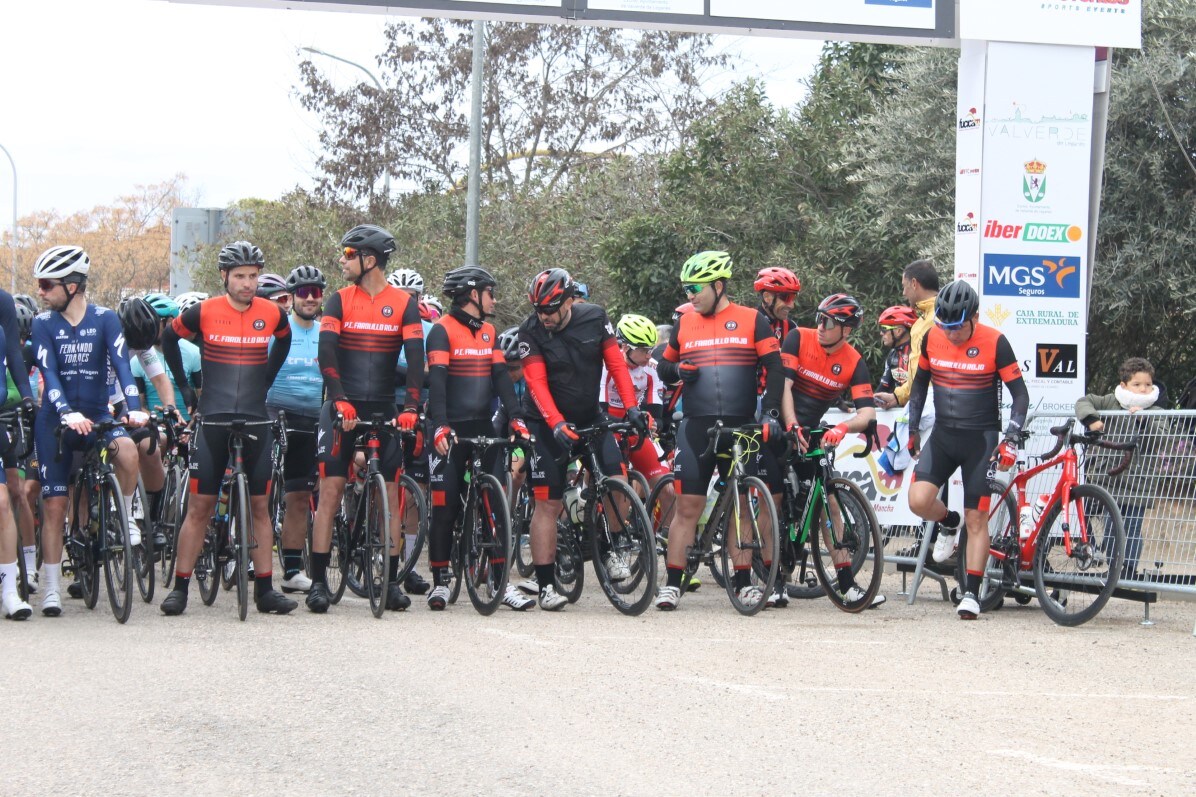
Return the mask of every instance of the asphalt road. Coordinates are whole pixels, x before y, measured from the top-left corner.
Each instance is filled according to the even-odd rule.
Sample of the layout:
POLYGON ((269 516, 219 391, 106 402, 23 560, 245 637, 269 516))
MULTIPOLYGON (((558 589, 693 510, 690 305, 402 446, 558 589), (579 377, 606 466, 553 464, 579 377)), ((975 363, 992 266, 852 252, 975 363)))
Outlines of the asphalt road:
POLYGON ((711 580, 670 615, 652 610, 637 619, 620 616, 592 588, 562 613, 476 615, 464 596, 444 613, 431 613, 418 598, 410 611, 372 618, 364 601, 348 598, 325 615, 260 616, 238 623, 231 592, 204 608, 195 590, 186 615, 171 619, 138 602, 126 627, 115 623, 103 598, 94 612, 71 600, 61 617, 0 624, 4 705, 0 786, 5 795, 91 794, 386 795, 853 795, 1175 795, 1196 793, 1196 604, 1167 602, 1154 607, 1155 627, 1140 627, 1141 607, 1114 601, 1097 620, 1074 630, 1054 626, 1033 603, 962 623, 929 586, 912 608, 894 594, 901 581, 886 578, 887 606, 851 617, 822 601, 800 601, 749 619, 738 616, 711 580))

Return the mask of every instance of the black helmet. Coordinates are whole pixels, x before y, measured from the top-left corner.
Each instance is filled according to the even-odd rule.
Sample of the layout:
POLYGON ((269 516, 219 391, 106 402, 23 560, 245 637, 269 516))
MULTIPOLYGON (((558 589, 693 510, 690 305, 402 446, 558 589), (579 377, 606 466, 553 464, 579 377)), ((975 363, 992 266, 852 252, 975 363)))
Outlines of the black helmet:
POLYGON ((452 299, 466 294, 475 289, 479 290, 497 285, 496 279, 490 272, 483 268, 476 266, 462 266, 448 272, 445 276, 441 292, 452 299))
POLYGON ((304 286, 316 286, 323 290, 327 285, 326 279, 319 268, 309 265, 301 265, 294 268, 287 277, 286 284, 288 291, 293 293, 298 288, 304 286))
POLYGON ((837 322, 846 327, 853 328, 858 327, 863 315, 861 306, 855 298, 847 294, 839 293, 826 297, 819 305, 816 311, 816 318, 825 316, 837 322))
POLYGON ((349 247, 368 250, 376 255, 380 262, 384 262, 390 254, 397 249, 394 237, 386 230, 375 225, 367 225, 355 226, 343 236, 340 243, 342 247, 349 247))
POLYGON ((18 306, 23 305, 27 307, 34 316, 39 312, 39 308, 35 299, 28 294, 19 293, 13 295, 13 299, 18 306))
POLYGON ((541 272, 533 278, 529 286, 528 294, 530 302, 535 309, 555 311, 568 299, 575 296, 575 284, 569 272, 562 268, 552 268, 541 272))
POLYGON ((16 302, 15 307, 18 326, 20 336, 26 338, 30 336, 33 319, 35 314, 31 309, 22 302, 16 302))
POLYGON ((237 241, 223 247, 220 251, 218 258, 218 268, 223 271, 242 266, 265 266, 264 257, 260 248, 247 241, 237 241))
POLYGON ((979 298, 974 288, 967 282, 963 280, 957 280, 945 286, 938 294, 935 303, 935 320, 947 326, 960 326, 975 315, 979 307, 979 298))
POLYGON ((129 297, 121 301, 116 312, 122 327, 126 344, 130 349, 143 351, 151 348, 157 342, 160 330, 160 320, 157 313, 150 304, 140 297, 129 297))
POLYGON ((502 332, 498 337, 497 343, 499 348, 503 351, 506 360, 510 360, 519 359, 518 349, 519 331, 519 327, 510 327, 502 332))

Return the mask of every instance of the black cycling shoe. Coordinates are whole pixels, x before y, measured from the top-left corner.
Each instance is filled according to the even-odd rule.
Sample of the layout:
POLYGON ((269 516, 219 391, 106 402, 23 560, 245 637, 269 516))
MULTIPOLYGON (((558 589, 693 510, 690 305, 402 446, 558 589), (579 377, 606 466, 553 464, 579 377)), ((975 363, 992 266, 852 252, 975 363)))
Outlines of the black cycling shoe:
POLYGON ((297 602, 272 589, 265 593, 255 599, 257 610, 261 613, 273 613, 281 615, 287 614, 297 607, 297 602))
POLYGON ((408 593, 416 595, 424 595, 429 591, 430 585, 417 571, 411 570, 404 580, 403 589, 408 593))
POLYGON ((152 538, 153 550, 155 553, 160 552, 165 549, 167 545, 167 541, 165 533, 159 530, 154 533, 152 538))
POLYGON ((326 613, 330 605, 330 598, 327 584, 320 582, 314 582, 305 600, 306 607, 314 613, 321 614, 326 613))
POLYGON ((83 589, 81 583, 76 581, 68 585, 67 592, 69 597, 75 599, 83 599, 83 589))
POLYGON ((169 593, 160 606, 162 613, 168 616, 174 616, 182 614, 186 607, 187 603, 187 593, 181 590, 174 590, 169 593))
POLYGON ((411 606, 411 599, 406 595, 402 591, 398 584, 390 584, 389 586, 386 604, 386 609, 393 611, 404 610, 411 606))

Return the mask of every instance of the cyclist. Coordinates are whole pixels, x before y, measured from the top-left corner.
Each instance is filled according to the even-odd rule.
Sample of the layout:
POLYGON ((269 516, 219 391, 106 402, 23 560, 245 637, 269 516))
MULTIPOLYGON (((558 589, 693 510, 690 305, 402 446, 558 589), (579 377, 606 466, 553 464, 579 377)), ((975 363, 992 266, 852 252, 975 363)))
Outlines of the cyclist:
MULTIPOLYGON (((175 403, 175 408, 182 420, 188 421, 190 417, 183 401, 164 401, 155 386, 155 381, 151 380, 142 384, 145 372, 137 358, 132 362, 132 370, 145 397, 145 402, 147 407, 165 406, 175 403)), ((183 362, 184 372, 190 389, 197 392, 202 388, 202 366, 199 348, 189 341, 180 339, 179 346, 183 362)), ((159 323, 159 335, 156 350, 161 358, 161 332, 180 312, 179 306, 174 300, 162 293, 149 293, 144 298, 157 315, 159 323)), ((166 374, 169 381, 172 394, 177 399, 181 398, 183 390, 175 383, 173 374, 168 368, 166 374)))
MULTIPOLYGON (((661 610, 674 610, 679 601, 688 547, 693 546, 697 523, 705 505, 708 486, 717 463, 715 451, 703 457, 709 443, 708 432, 719 419, 731 427, 754 423, 757 410, 757 368, 765 367, 767 384, 761 403, 765 428, 763 442, 780 438, 779 409, 784 381, 779 344, 765 316, 756 310, 730 302, 728 283, 734 269, 730 254, 720 251, 703 251, 685 261, 679 278, 694 310, 678 317, 659 367, 666 382, 679 379, 684 383, 683 418, 678 429, 674 468, 679 494, 668 543, 666 586, 661 587, 654 605, 661 610)), ((750 562, 736 565, 733 576, 740 600, 749 605, 765 598, 758 587, 750 584, 750 562)))
POLYGON ((937 496, 940 488, 958 467, 964 484, 965 521, 968 533, 964 595, 956 610, 961 619, 974 620, 980 612, 977 597, 989 549, 987 476, 989 461, 995 458, 999 469, 1007 470, 1016 462, 1017 439, 1026 419, 1030 399, 1019 364, 1008 340, 1000 331, 977 322, 979 297, 969 283, 958 279, 939 291, 935 305, 935 325, 921 342, 920 364, 910 389, 910 452, 919 457, 909 495, 909 508, 922 518, 939 522, 941 535, 952 534, 959 528, 958 513, 949 510, 937 496), (934 384, 935 429, 922 449, 918 429, 928 390, 934 384), (1004 441, 998 446, 1002 381, 1010 391, 1012 403, 1004 441))
POLYGON ((877 390, 889 393, 908 382, 910 363, 910 351, 911 345, 910 330, 918 320, 918 315, 912 308, 902 305, 886 308, 878 318, 882 346, 887 350, 883 374, 877 386, 877 390))
MULTIPOLYGON (((541 609, 558 612, 568 601, 554 586, 557 535, 556 520, 561 511, 566 465, 558 462, 572 452, 579 439, 574 426, 587 426, 599 419, 598 398, 604 362, 614 381, 617 393, 627 408, 626 419, 647 429, 624 359, 620 352, 607 313, 598 305, 587 303, 575 304, 576 286, 568 271, 555 267, 536 274, 527 292, 534 311, 520 326, 519 350, 529 391, 523 403, 533 435, 536 455, 531 474, 536 502, 530 524, 533 559, 541 609)), ((612 433, 595 440, 603 475, 625 480, 623 458, 612 433)), ((607 564, 613 581, 629 577, 630 567, 611 554, 607 564)))
MULTIPOLYGON (((17 523, 20 535, 21 554, 25 561, 27 593, 32 594, 37 591, 38 579, 36 560, 36 522, 30 501, 41 490, 36 475, 36 460, 31 449, 26 456, 18 460, 15 451, 4 460, 9 496, 17 515, 17 523)), ((22 352, 22 367, 32 392, 36 387, 35 380, 28 379, 35 366, 32 347, 29 343, 33 319, 36 314, 36 308, 30 304, 35 300, 25 294, 13 295, 18 334, 22 352)), ((3 410, 12 410, 25 401, 10 373, 6 373, 7 395, 3 410)), ((0 288, 0 315, 4 315, 4 291, 0 288)), ((33 391, 33 398, 36 403, 37 394, 33 391)), ((32 411, 28 420, 32 426, 32 411)), ((0 323, 0 329, 4 329, 4 324, 0 323)))
POLYGON ((801 288, 800 280, 791 270, 781 267, 766 267, 758 272, 753 287, 760 298, 758 309, 765 315, 778 341, 783 341, 796 324, 788 318, 801 288))
POLYGON ((277 274, 269 273, 264 273, 259 277, 256 295, 260 297, 267 299, 279 306, 284 312, 289 313, 291 309, 293 297, 289 290, 285 279, 277 274))
MULTIPOLYGON (((523 377, 523 364, 519 357, 518 350, 519 327, 510 327, 498 335, 497 348, 501 349, 507 366, 508 376, 512 384, 516 402, 513 408, 521 408, 526 394, 526 381, 523 377)), ((510 469, 510 492, 508 497, 513 507, 528 473, 526 452, 531 447, 521 447, 512 451, 510 469)), ((496 398, 494 404, 494 413, 492 422, 495 435, 506 435, 511 420, 510 409, 505 406, 496 398)), ((534 586, 534 580, 515 585, 529 594, 538 594, 538 585, 534 586)))
MULTIPOLYGON (((0 472, 0 478, 8 484, 7 489, 0 491, 0 607, 6 619, 23 620, 32 615, 32 607, 19 597, 18 588, 19 569, 17 556, 21 555, 16 516, 25 524, 28 505, 23 500, 24 495, 14 449, 15 430, 0 426, 0 446, 4 467, 0 472)), ((21 332, 22 321, 20 314, 31 318, 28 308, 23 305, 16 306, 10 294, 0 288, 0 357, 4 362, 0 364, 11 387, 6 408, 16 392, 16 404, 32 410, 32 399, 28 394, 28 369, 25 365, 21 332), (23 376, 27 395, 21 396, 15 382, 23 376), (17 346, 8 346, 9 334, 13 336, 17 346), (14 348, 18 354, 15 360, 9 359, 14 348)))
MULTIPOLYGON (((324 614, 331 603, 326 577, 329 560, 334 516, 341 503, 354 446, 357 419, 380 415, 394 419, 401 431, 415 431, 419 421, 419 398, 424 378, 424 345, 417 304, 411 295, 388 284, 383 270, 389 255, 397 249, 395 241, 388 231, 373 225, 360 225, 350 230, 341 240, 342 254, 339 260, 343 275, 350 284, 328 297, 321 323, 318 360, 325 380, 327 399, 320 412, 317 441, 317 455, 320 473, 319 500, 313 528, 312 586, 305 603, 310 611, 324 614), (396 417, 395 386, 399 349, 405 350, 408 368, 403 408, 396 417)), ((395 440, 383 450, 383 469, 390 506, 398 504, 396 483, 401 459, 395 440)), ((392 556, 386 609, 405 610, 411 602, 394 580, 401 557, 392 556)), ((392 547, 401 541, 392 539, 392 547)))
MULTIPOLYGON (((934 325, 935 300, 940 286, 939 276, 930 260, 918 260, 910 263, 903 271, 901 284, 903 296, 917 312, 918 318, 910 328, 910 346, 909 377, 904 385, 899 385, 891 392, 878 392, 875 396, 877 406, 883 409, 891 409, 898 406, 907 406, 910 396, 911 382, 918 368, 918 354, 921 350, 921 341, 934 325)), ((927 422, 931 413, 927 412, 927 422)))
MULTIPOLYGON (((180 338, 195 339, 201 348, 204 391, 198 407, 205 421, 220 422, 243 419, 258 421, 267 419, 265 401, 268 386, 274 381, 290 348, 290 329, 286 315, 277 305, 256 296, 257 280, 265 261, 260 249, 248 241, 238 241, 222 247, 217 259, 226 294, 193 305, 174 319, 163 335, 163 352, 189 407, 195 408, 194 392, 188 387, 178 342, 180 338), (271 337, 278 341, 270 348, 271 337)), ((190 459, 190 495, 187 512, 177 539, 175 587, 159 607, 165 615, 180 615, 186 608, 190 580, 228 463, 231 428, 202 425, 190 459)), ((255 603, 259 612, 286 614, 298 605, 272 588, 271 524, 267 506, 267 488, 270 475, 270 433, 263 428, 244 440, 244 467, 248 477, 253 534, 261 544, 252 545, 255 603)))
MULTIPOLYGON (((453 526, 461 509, 461 496, 467 459, 472 455, 470 448, 454 440, 457 435, 472 437, 489 436, 493 433, 490 405, 496 395, 509 416, 509 434, 526 439, 529 433, 516 399, 502 350, 496 347, 496 332, 486 319, 494 315, 496 279, 486 270, 476 266, 465 266, 446 273, 442 291, 452 301, 450 312, 437 321, 427 339, 429 398, 427 412, 435 453, 431 458, 432 505, 429 554, 434 586, 426 601, 430 609, 444 610, 450 596, 450 560, 453 526)), ((535 602, 508 584, 501 602, 518 612, 530 608, 535 602)), ((485 468, 497 472, 498 451, 491 451, 485 468)), ((494 561, 494 569, 505 567, 505 562, 494 561)))
POLYGON ((430 295, 425 295, 419 298, 419 308, 422 321, 434 322, 444 315, 444 308, 440 301, 436 298, 430 295))
MULTIPOLYGON (((662 415, 662 383, 655 367, 650 363, 651 351, 658 343, 658 332, 651 320, 641 315, 624 314, 616 325, 616 337, 637 397, 637 406, 650 417, 649 427, 654 429, 662 415)), ((664 462, 665 454, 656 441, 649 436, 643 443, 629 452, 630 465, 647 479, 650 487, 654 487, 670 470, 664 462)), ((604 367, 599 398, 600 403, 615 419, 624 417, 625 409, 614 380, 604 367)), ((665 490, 665 501, 672 501, 672 490, 671 486, 665 490)))
MULTIPOLYGON (((846 435, 865 431, 876 419, 870 373, 862 357, 848 341, 850 335, 859 325, 863 314, 860 305, 852 296, 840 293, 825 297, 816 310, 817 329, 799 327, 789 333, 781 347, 785 371, 785 392, 782 398, 782 410, 786 428, 818 426, 826 412, 845 391, 849 391, 856 410, 854 415, 825 432, 821 438, 824 448, 834 449, 846 435)), ((855 582, 851 567, 851 557, 846 551, 834 550, 830 555, 835 564, 839 590, 848 602, 859 601, 865 593, 855 582)), ((799 459, 795 464, 799 478, 811 478, 816 464, 799 459)), ((886 597, 878 594, 873 600, 872 607, 884 604, 886 597)), ((837 514, 840 509, 832 504, 832 511, 837 514)))
POLYGON ((308 592, 312 582, 303 569, 303 548, 307 532, 310 500, 316 485, 316 434, 323 393, 323 381, 318 362, 319 327, 317 323, 327 282, 321 270, 311 265, 299 265, 292 270, 286 280, 287 293, 294 297, 290 318, 291 344, 286 358, 266 398, 266 409, 270 418, 277 421, 280 411, 285 412, 287 429, 287 448, 283 465, 285 513, 281 533, 282 558, 284 571, 281 585, 283 593, 308 592))
MULTIPOLYGON (((86 288, 91 259, 79 246, 65 245, 47 249, 34 265, 39 297, 48 310, 34 318, 31 334, 37 363, 44 384, 43 403, 35 424, 43 502, 42 540, 45 575, 41 606, 44 616, 61 615, 60 577, 68 483, 73 453, 92 443, 92 424, 113 419, 109 412, 108 373, 113 370, 123 388, 128 411, 125 422, 134 427, 143 426, 149 418, 142 410, 130 370, 120 325, 115 312, 87 302, 86 288), (61 440, 54 434, 59 425, 70 427, 62 431, 61 440)), ((137 478, 137 451, 124 427, 104 433, 129 516, 137 478)), ((140 545, 140 533, 135 524, 130 524, 128 544, 140 545)))

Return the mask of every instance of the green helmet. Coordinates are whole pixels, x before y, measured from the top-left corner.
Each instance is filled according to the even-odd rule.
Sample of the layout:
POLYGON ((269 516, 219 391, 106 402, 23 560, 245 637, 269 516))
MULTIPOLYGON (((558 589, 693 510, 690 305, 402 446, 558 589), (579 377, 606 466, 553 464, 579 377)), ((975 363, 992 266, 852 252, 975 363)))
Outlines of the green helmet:
POLYGON ((616 326, 616 336, 618 340, 634 347, 649 348, 657 345, 659 338, 657 329, 651 320, 641 315, 633 314, 624 314, 619 320, 616 326))
POLYGON ((728 252, 721 251, 705 251, 694 255, 687 260, 683 266, 680 275, 680 282, 687 284, 701 284, 710 283, 720 279, 729 279, 732 275, 732 259, 728 252))

